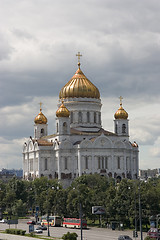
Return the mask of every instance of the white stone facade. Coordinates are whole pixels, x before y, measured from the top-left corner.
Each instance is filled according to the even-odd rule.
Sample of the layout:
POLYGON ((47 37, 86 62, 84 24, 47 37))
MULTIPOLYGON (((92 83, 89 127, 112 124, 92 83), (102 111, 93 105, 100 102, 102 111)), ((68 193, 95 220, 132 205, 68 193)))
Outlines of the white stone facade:
MULTIPOLYGON (((118 179, 127 178, 134 179, 138 177, 139 163, 139 155, 138 144, 129 142, 129 123, 128 119, 119 117, 114 120, 114 133, 107 131, 102 128, 101 117, 101 100, 96 98, 78 97, 64 99, 64 105, 70 112, 70 117, 56 117, 56 133, 52 135, 43 134, 47 132, 47 124, 36 123, 34 127, 34 138, 30 138, 23 146, 23 174, 25 179, 34 179, 38 177, 45 176, 51 179, 56 178, 68 185, 75 178, 84 174, 92 174, 96 173, 118 179)), ((61 103, 59 99, 58 107, 60 107, 61 103)))

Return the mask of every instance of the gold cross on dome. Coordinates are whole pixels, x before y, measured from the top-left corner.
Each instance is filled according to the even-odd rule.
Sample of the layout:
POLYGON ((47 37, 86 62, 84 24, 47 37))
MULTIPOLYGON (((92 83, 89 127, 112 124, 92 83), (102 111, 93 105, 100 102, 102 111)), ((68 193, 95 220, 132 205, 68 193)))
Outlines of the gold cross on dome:
POLYGON ((78 54, 75 55, 78 57, 78 64, 80 64, 80 58, 82 55, 80 53, 79 51, 78 54))
POLYGON ((40 112, 42 109, 42 102, 39 103, 40 107, 40 112))
POLYGON ((122 105, 122 101, 123 97, 121 96, 119 97, 120 101, 120 105, 122 105))

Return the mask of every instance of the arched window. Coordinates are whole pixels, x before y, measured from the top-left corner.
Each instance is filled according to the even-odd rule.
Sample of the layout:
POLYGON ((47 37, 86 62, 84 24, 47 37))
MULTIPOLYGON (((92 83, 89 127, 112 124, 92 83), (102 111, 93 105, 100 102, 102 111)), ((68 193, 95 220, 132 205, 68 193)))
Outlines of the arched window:
POLYGON ((104 157, 102 155, 101 160, 101 168, 104 169, 104 157))
POLYGON ((94 112, 94 123, 96 123, 96 112, 94 112))
POLYGON ((58 134, 58 122, 56 125, 56 130, 58 134))
POLYGON ((63 124, 63 133, 67 133, 67 123, 65 121, 63 124))
POLYGON ((44 170, 48 170, 48 160, 49 159, 45 158, 44 166, 44 170))
POLYGON ((115 133, 119 132, 118 131, 118 126, 116 122, 115 127, 115 133))
POLYGON ((73 112, 70 112, 70 122, 73 123, 73 112))
POLYGON ((78 112, 78 122, 81 123, 82 123, 82 112, 78 112))
POLYGON ((109 158, 105 157, 105 169, 108 169, 108 159, 109 158))
POLYGON ((42 127, 41 132, 41 136, 44 136, 44 129, 42 127))
POLYGON ((85 169, 88 169, 88 158, 89 157, 85 156, 85 169))
POLYGON ((87 112, 87 123, 90 123, 90 114, 91 113, 87 112))
POLYGON ((66 156, 64 159, 64 169, 67 169, 68 167, 68 160, 66 156))
POLYGON ((100 163, 100 156, 98 156, 98 169, 100 169, 101 168, 100 163))
POLYGON ((122 133, 126 133, 126 125, 124 124, 122 124, 122 133))
POLYGON ((117 157, 117 168, 120 169, 120 157, 117 157))
POLYGON ((99 124, 101 124, 101 114, 100 112, 98 116, 99 118, 99 124))

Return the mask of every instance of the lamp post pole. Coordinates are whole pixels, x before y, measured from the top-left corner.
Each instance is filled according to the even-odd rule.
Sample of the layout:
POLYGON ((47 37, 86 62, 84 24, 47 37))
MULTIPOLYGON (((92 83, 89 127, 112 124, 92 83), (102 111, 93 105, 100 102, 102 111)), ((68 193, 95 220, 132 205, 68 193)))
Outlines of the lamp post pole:
POLYGON ((139 184, 138 192, 139 198, 139 220, 140 228, 141 240, 143 240, 143 236, 142 227, 142 215, 141 202, 140 189, 140 181, 139 184))
POLYGON ((82 205, 80 201, 80 215, 81 229, 81 240, 83 240, 83 236, 82 227, 83 226, 82 219, 82 205))
MULTIPOLYGON (((81 240, 83 240, 83 220, 82 220, 82 215, 84 214, 82 213, 82 203, 81 203, 81 200, 79 200, 79 217, 80 217, 80 227, 82 227, 80 228, 81 229, 81 240)), ((80 195, 80 192, 78 188, 78 193, 80 195)), ((75 188, 72 189, 75 190, 75 188)), ((80 196, 79 197, 80 197, 80 196)), ((79 198, 80 199, 80 198, 79 198)))
POLYGON ((49 205, 48 192, 48 183, 47 186, 47 217, 48 227, 47 225, 48 232, 48 236, 50 236, 49 225, 49 205))

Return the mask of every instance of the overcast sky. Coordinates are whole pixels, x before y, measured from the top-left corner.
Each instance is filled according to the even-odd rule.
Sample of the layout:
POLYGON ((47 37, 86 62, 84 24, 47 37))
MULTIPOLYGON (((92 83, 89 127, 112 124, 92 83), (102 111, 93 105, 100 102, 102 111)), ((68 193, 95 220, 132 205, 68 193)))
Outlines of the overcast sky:
POLYGON ((140 169, 160 168, 160 113, 159 109, 160 95, 160 0, 83 0, 79 1, 71 0, 0 0, 0 107, 0 168, 22 168, 22 146, 25 139, 33 135, 34 119, 39 112, 39 101, 43 102, 43 112, 48 119, 49 129, 49 134, 54 133, 55 126, 55 113, 57 109, 58 97, 60 90, 70 79, 77 69, 77 59, 76 54, 79 50, 82 54, 81 67, 85 75, 97 86, 100 91, 102 103, 102 123, 105 130, 113 131, 113 124, 114 114, 119 107, 119 96, 123 96, 123 107, 129 113, 130 140, 138 142, 140 153, 140 169))

